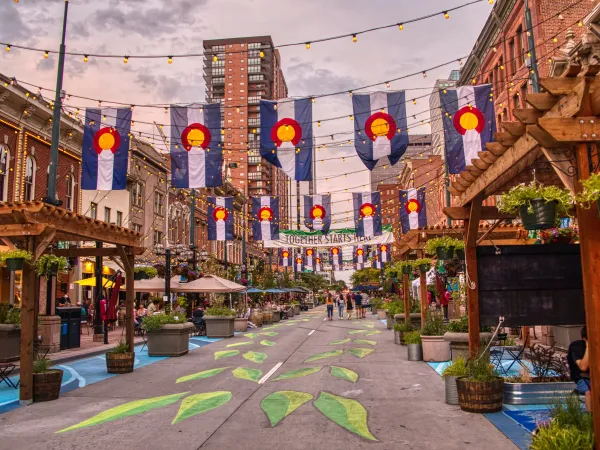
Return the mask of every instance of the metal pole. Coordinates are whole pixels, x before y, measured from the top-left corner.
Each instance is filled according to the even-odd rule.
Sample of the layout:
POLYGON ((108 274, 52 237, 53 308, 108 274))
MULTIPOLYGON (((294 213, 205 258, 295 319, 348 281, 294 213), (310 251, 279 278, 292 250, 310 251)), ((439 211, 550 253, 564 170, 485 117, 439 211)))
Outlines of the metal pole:
POLYGON ((191 205, 190 228, 190 247, 192 251, 192 268, 195 272, 197 261, 197 254, 196 256, 197 250, 196 240, 195 225, 195 218, 196 196, 196 190, 192 189, 191 193, 192 195, 191 205))
POLYGON ((64 68, 65 53, 66 49, 65 44, 69 0, 65 0, 61 46, 59 51, 56 89, 53 113, 53 121, 49 171, 47 196, 44 201, 51 204, 58 204, 56 193, 58 154, 59 147, 62 101, 62 91, 64 68))
POLYGON ((165 251, 165 293, 169 302, 170 302, 170 289, 171 267, 171 250, 172 249, 168 248, 165 251))
POLYGON ((536 54, 535 46, 535 42, 533 34, 533 28, 532 24, 531 11, 529 7, 528 0, 524 0, 525 10, 525 18, 528 41, 529 52, 530 56, 530 75, 532 83, 532 89, 534 93, 539 93, 539 77, 536 54))
POLYGON ((224 241, 224 264, 225 274, 225 278, 228 279, 228 256, 227 241, 224 241))
MULTIPOLYGON (((102 298, 102 268, 103 260, 102 256, 96 256, 95 261, 95 273, 96 283, 94 293, 95 308, 94 327, 94 334, 97 335, 103 334, 103 326, 101 316, 101 309, 100 302, 102 298)), ((102 248, 103 244, 102 242, 96 242, 96 248, 102 248)))

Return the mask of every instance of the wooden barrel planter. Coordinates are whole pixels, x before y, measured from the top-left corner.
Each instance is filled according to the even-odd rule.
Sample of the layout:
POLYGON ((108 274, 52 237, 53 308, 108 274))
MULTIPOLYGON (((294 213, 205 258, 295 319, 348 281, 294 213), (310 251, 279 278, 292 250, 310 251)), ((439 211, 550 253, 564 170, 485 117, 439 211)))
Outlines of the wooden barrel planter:
POLYGON ((58 399, 60 392, 63 374, 63 371, 58 369, 52 369, 42 373, 33 373, 33 402, 39 402, 50 401, 58 399))
POLYGON ((107 372, 113 374, 118 374, 129 373, 133 372, 135 356, 135 352, 120 353, 108 352, 106 355, 106 360, 107 372))
POLYGON ((262 327, 263 321, 263 313, 258 311, 253 311, 251 315, 251 322, 255 324, 258 327, 262 327))
POLYGON ((273 312, 270 310, 268 310, 263 312, 263 324, 272 324, 273 322, 273 312))
POLYGON ((463 411, 475 413, 490 413, 502 411, 502 406, 504 386, 504 381, 501 377, 488 382, 482 382, 468 381, 463 377, 456 379, 460 407, 463 411))

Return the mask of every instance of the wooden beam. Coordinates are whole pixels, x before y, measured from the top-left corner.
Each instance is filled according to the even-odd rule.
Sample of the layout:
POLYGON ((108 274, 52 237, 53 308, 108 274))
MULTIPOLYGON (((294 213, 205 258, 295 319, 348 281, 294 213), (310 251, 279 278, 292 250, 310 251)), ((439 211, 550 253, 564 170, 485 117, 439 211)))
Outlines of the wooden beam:
POLYGON ((0 236, 10 238, 10 237, 17 238, 21 236, 36 236, 42 234, 46 227, 44 224, 31 224, 25 223, 23 224, 18 224, 0 225, 0 236))
POLYGON ((468 318, 469 340, 469 349, 471 358, 476 356, 479 351, 480 341, 479 299, 479 294, 476 247, 476 241, 478 234, 483 196, 480 192, 471 202, 469 219, 465 220, 465 262, 467 281, 468 318))
POLYGON ((410 285, 409 274, 403 274, 403 295, 405 315, 405 322, 410 325, 410 289, 409 285, 410 285))
POLYGON ((544 130, 537 125, 529 125, 527 128, 528 134, 532 137, 542 146, 546 148, 556 148, 561 145, 550 135, 544 130))
POLYGON ((511 134, 507 132, 497 132, 495 138, 496 136, 496 141, 505 146, 509 147, 515 143, 518 139, 518 137, 514 136, 511 134))
POLYGON ((477 176, 472 175, 470 172, 465 171, 460 174, 460 178, 461 177, 468 182, 469 182, 469 185, 477 179, 477 176))
POLYGON ((467 165, 466 167, 466 171, 467 171, 471 174, 477 177, 483 173, 484 172, 480 169, 472 165, 467 165))
POLYGON ((533 108, 517 108, 512 111, 514 116, 521 122, 526 125, 536 124, 538 119, 543 116, 543 112, 533 108))
POLYGON ((563 151, 542 147, 542 152, 553 168, 556 174, 564 185, 574 197, 575 193, 575 169, 574 164, 576 164, 575 160, 571 161, 567 159, 563 151))
POLYGON ((460 191, 456 189, 453 185, 449 185, 451 186, 448 186, 448 190, 451 194, 451 195, 455 197, 459 197, 463 191, 460 191))
POLYGON ((496 229, 501 222, 501 219, 497 219, 493 225, 485 231, 481 237, 478 237, 476 244, 477 245, 479 245, 481 242, 485 240, 485 239, 492 231, 496 229))
POLYGON ((132 272, 133 273, 134 268, 128 266, 129 261, 128 260, 128 256, 129 256, 126 252, 124 247, 119 245, 117 248, 122 265, 126 273, 132 272))
MULTIPOLYGON (((107 257, 115 257, 120 256, 118 249, 116 247, 102 248, 81 247, 79 248, 60 249, 52 251, 54 255, 68 257, 94 257, 98 256, 107 257)), ((127 255, 131 254, 140 255, 144 253, 146 249, 137 247, 135 248, 125 247, 125 251, 127 255)))
POLYGON ((487 151, 481 151, 483 152, 478 152, 478 157, 483 161, 491 165, 491 164, 497 160, 498 156, 497 156, 491 152, 487 151))
POLYGON ((525 134, 526 130, 525 126, 523 123, 519 122, 503 122, 502 125, 505 130, 513 136, 518 137, 519 137, 525 134))
POLYGON ((126 285, 126 340, 129 352, 134 352, 134 308, 135 296, 134 279, 135 255, 126 255, 123 263, 125 267, 126 285))
MULTIPOLYGON (((426 318, 426 314, 428 306, 427 291, 427 286, 426 273, 419 271, 420 283, 420 302, 421 324, 421 328, 425 327, 426 318)), ((424 251, 420 250, 419 250, 417 254, 419 259, 424 258, 424 251)))
POLYGON ((452 187, 458 191, 460 192, 464 192, 466 189, 466 187, 459 183, 458 183, 456 179, 453 183, 452 181, 451 187, 452 187))
POLYGON ((547 92, 555 96, 566 95, 573 91, 578 84, 581 80, 581 78, 571 77, 566 78, 560 77, 554 77, 552 78, 542 78, 539 80, 540 86, 544 88, 547 92))
POLYGON ((596 64, 591 64, 587 66, 580 72, 579 71, 579 76, 586 77, 595 77, 599 72, 600 74, 600 65, 596 64))
POLYGON ((473 165, 474 165, 479 169, 483 171, 486 171, 490 165, 491 164, 487 163, 486 162, 476 158, 471 161, 473 165))
POLYGON ((470 186, 471 184, 471 182, 462 177, 462 174, 460 174, 456 177, 455 182, 465 187, 466 188, 470 186))
POLYGON ((12 210, 11 212, 14 219, 15 223, 19 224, 23 224, 27 222, 26 216, 24 211, 22 210, 12 210))
POLYGON ((36 260, 43 254, 54 239, 56 234, 56 228, 48 226, 47 228, 44 224, 45 229, 36 241, 36 247, 34 255, 34 260, 36 260))
POLYGON ((501 246, 530 245, 534 245, 538 240, 533 238, 532 239, 526 238, 521 239, 485 239, 478 244, 478 246, 501 246))
POLYGON ((16 245, 8 238, 5 237, 1 238, 0 239, 4 245, 8 247, 11 251, 12 250, 16 249, 16 245))
POLYGON ((490 142, 486 143, 486 149, 493 154, 497 156, 500 156, 504 154, 509 147, 503 145, 497 142, 490 142))
MULTIPOLYGON (((21 403, 28 404, 32 402, 33 390, 33 349, 34 339, 36 335, 35 324, 36 282, 35 270, 33 264, 25 263, 22 272, 22 290, 20 318, 21 322, 20 345, 20 399, 21 403)), ((35 237, 26 237, 26 249, 32 253, 35 247, 35 237)))
POLYGON ((538 121, 539 126, 544 130, 558 142, 594 142, 600 140, 600 124, 597 117, 590 117, 556 118, 540 118, 538 121))
POLYGON ((528 93, 526 97, 526 102, 531 105, 535 109, 543 112, 552 109, 555 105, 558 102, 559 98, 548 93, 528 93))
MULTIPOLYGON (((518 216, 499 212, 496 206, 482 206, 481 211, 481 220, 508 219, 514 219, 518 216)), ((469 213, 470 211, 468 207, 445 207, 443 210, 447 217, 453 220, 467 220, 469 217, 469 213)))

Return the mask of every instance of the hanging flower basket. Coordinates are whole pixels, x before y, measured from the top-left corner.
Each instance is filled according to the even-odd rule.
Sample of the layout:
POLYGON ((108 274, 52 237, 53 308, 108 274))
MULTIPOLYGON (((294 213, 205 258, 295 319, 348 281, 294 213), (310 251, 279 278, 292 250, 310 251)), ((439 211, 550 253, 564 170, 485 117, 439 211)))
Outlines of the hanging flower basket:
POLYGON ((411 274, 413 270, 411 265, 410 267, 407 265, 402 267, 402 273, 405 274, 411 274))
POLYGON ((144 272, 141 271, 139 272, 134 273, 134 280, 140 280, 149 279, 148 275, 144 272))
POLYGON ((519 210, 520 216, 522 220, 523 226, 526 230, 542 230, 552 228, 555 226, 557 212, 556 208, 558 206, 556 201, 547 202, 543 199, 534 199, 530 201, 531 208, 526 205, 521 206, 519 210), (530 209, 534 210, 530 213, 530 209))
POLYGON ((429 265, 427 264, 420 264, 419 267, 420 272, 422 273, 426 273, 429 269, 429 265))
POLYGON ((9 258, 5 260, 7 270, 11 271, 15 271, 22 270, 23 268, 25 259, 23 258, 9 258))
POLYGON ((455 257, 459 260, 465 260, 465 253, 464 249, 456 249, 455 252, 455 257))
POLYGON ((443 260, 449 260, 453 258, 454 254, 454 247, 438 247, 436 250, 436 254, 438 259, 443 260))

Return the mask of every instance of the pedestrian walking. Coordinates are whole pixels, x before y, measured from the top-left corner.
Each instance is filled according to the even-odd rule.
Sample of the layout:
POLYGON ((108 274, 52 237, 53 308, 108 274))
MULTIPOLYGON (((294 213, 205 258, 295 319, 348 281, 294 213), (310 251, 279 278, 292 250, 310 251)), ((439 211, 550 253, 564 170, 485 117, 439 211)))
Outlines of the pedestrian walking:
POLYGON ((346 308, 348 317, 347 318, 349 321, 351 318, 353 309, 352 296, 349 292, 346 297, 346 308))
POLYGON ((354 301, 356 309, 356 314, 358 319, 364 318, 363 314, 362 301, 363 300, 361 294, 357 292, 354 297, 354 301))
POLYGON ((327 317, 329 321, 333 321, 333 316, 334 300, 333 296, 331 293, 327 293, 326 303, 327 311, 327 317))
POLYGON ((343 293, 341 292, 340 292, 337 300, 338 312, 338 318, 343 320, 344 316, 345 298, 343 293))

